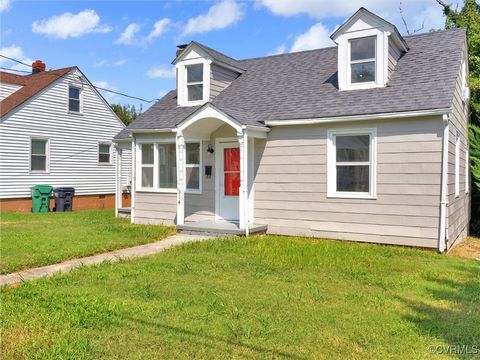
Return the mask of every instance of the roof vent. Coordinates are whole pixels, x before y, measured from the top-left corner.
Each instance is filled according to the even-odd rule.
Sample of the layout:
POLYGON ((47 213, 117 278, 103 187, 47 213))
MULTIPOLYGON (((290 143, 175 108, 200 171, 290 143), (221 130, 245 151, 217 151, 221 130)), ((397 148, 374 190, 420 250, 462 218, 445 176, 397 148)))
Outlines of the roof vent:
POLYGON ((36 61, 32 63, 32 74, 41 73, 39 72, 44 72, 46 68, 46 65, 40 60, 36 60, 36 61))

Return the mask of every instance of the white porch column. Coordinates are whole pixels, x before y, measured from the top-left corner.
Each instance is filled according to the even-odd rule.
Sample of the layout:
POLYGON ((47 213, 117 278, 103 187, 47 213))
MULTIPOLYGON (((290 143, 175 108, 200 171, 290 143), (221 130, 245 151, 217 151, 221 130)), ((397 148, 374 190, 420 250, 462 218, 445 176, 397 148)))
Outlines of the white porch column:
POLYGON ((131 172, 131 212, 130 216, 132 225, 135 221, 135 214, 136 182, 137 166, 136 162, 137 148, 136 138, 132 135, 131 150, 131 157, 132 161, 131 172))
POLYGON ((185 140, 182 132, 178 130, 176 138, 176 148, 177 170, 177 225, 184 225, 184 212, 185 206, 184 202, 185 200, 184 193, 185 185, 184 176, 185 178, 184 171, 185 167, 184 164, 185 144, 185 140))
POLYGON ((121 175, 122 177, 121 170, 121 150, 118 143, 114 145, 115 153, 115 168, 116 172, 115 181, 116 179, 115 186, 115 216, 118 217, 118 211, 121 206, 121 175))
POLYGON ((248 210, 249 208, 248 193, 248 136, 246 130, 244 130, 242 134, 238 134, 239 147, 240 151, 240 177, 239 200, 239 213, 240 229, 245 230, 245 235, 248 236, 249 234, 249 219, 248 210))

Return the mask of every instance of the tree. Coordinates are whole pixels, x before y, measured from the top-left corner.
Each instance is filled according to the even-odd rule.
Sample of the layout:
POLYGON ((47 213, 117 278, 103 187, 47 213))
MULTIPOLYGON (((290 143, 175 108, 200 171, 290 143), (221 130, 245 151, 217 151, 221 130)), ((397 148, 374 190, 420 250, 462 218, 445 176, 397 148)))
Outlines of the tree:
POLYGON ((469 132, 470 154, 470 166, 472 177, 472 201, 471 214, 472 220, 470 226, 471 233, 476 234, 480 234, 480 26, 480 5, 474 0, 465 0, 461 10, 454 10, 451 5, 446 4, 443 0, 435 0, 442 6, 446 20, 445 25, 446 29, 457 28, 462 27, 467 28, 467 35, 469 74, 469 84, 471 92, 470 106, 471 112, 470 116, 471 122, 469 132))
POLYGON ((140 114, 142 110, 141 104, 138 110, 137 109, 134 105, 128 105, 112 104, 111 107, 112 109, 125 125, 128 125, 136 119, 140 114))

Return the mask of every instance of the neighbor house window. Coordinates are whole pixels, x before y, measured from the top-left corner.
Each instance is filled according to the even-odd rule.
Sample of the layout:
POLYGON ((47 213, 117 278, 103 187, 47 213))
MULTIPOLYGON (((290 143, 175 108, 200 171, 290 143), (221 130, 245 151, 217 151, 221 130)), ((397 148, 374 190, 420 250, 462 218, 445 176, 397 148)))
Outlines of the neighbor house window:
POLYGON ((163 189, 176 189, 177 185, 176 156, 176 147, 175 143, 164 144, 163 142, 158 145, 158 173, 159 179, 158 184, 158 188, 163 189))
POLYGON ((109 164, 111 163, 110 158, 111 150, 110 152, 111 147, 110 144, 99 144, 98 155, 98 162, 101 164, 109 164))
POLYGON ((455 151, 455 197, 458 197, 460 193, 460 137, 458 133, 456 134, 455 151))
POLYGON ((201 142, 192 142, 190 143, 186 143, 186 162, 185 166, 186 186, 186 190, 200 191, 200 186, 201 150, 201 142))
POLYGON ((154 180, 154 144, 141 144, 141 188, 153 188, 154 180))
POLYGON ((194 65, 190 65, 186 66, 187 76, 187 93, 188 101, 199 101, 203 100, 203 64, 196 64, 194 65))
POLYGON ((351 75, 350 79, 352 84, 356 83, 375 82, 376 56, 376 36, 372 37, 368 37, 355 39, 350 40, 350 69, 351 75))
POLYGON ((30 170, 35 171, 46 172, 48 168, 48 140, 42 139, 31 139, 31 153, 30 170))
POLYGON ((80 88, 72 86, 70 86, 69 89, 69 101, 68 105, 69 107, 69 111, 74 112, 80 112, 80 88))
POLYGON ((370 198, 375 196, 375 162, 376 156, 375 151, 376 132, 373 128, 369 130, 341 130, 329 132, 328 146, 328 196, 351 197, 368 197, 370 198))

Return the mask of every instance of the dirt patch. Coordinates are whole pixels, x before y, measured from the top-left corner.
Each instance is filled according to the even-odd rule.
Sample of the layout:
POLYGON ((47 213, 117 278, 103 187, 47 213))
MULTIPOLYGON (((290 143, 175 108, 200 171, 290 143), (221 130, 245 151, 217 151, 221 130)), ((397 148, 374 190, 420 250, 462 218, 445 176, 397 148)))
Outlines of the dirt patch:
POLYGON ((450 251, 449 251, 448 255, 458 257, 480 260, 480 238, 469 237, 456 246, 450 251))

